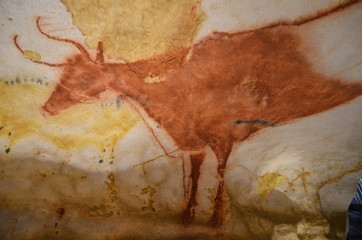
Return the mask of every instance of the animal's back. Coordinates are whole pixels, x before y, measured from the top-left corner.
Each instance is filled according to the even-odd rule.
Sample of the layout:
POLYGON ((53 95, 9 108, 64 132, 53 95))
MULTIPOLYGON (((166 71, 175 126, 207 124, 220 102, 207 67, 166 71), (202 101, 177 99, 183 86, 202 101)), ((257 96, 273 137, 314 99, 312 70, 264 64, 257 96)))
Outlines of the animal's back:
POLYGON ((217 33, 205 40, 203 44, 194 47, 193 52, 194 57, 185 69, 192 72, 194 79, 180 79, 184 81, 188 81, 193 85, 192 90, 193 105, 208 112, 214 112, 215 117, 226 116, 244 118, 245 120, 268 119, 277 123, 318 113, 348 101, 362 94, 362 83, 352 83, 328 77, 316 72, 303 54, 299 50, 300 41, 297 35, 285 27, 259 30, 251 33, 237 33, 233 34, 217 33), (275 115, 270 119, 269 114, 275 115))
POLYGON ((191 51, 191 57, 179 68, 167 75, 164 82, 153 85, 148 97, 151 101, 145 104, 151 117, 163 125, 180 145, 186 145, 190 141, 203 143, 199 138, 207 131, 212 135, 226 136, 238 134, 240 127, 232 125, 235 123, 256 121, 250 133, 268 126, 311 115, 324 111, 346 102, 362 94, 362 83, 345 83, 339 80, 329 78, 314 71, 312 66, 298 49, 300 42, 297 35, 290 31, 285 27, 270 28, 247 33, 215 33, 194 46, 191 51), (269 123, 262 125, 263 121, 269 123))

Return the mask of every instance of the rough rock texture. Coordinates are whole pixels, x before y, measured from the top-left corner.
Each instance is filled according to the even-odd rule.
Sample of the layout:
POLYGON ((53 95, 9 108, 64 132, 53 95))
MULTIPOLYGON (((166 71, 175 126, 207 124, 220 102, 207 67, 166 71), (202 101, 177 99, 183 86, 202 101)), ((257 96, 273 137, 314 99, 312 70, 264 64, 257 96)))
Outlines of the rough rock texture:
MULTIPOLYGON (((225 170, 224 223, 218 228, 211 228, 209 222, 218 185, 216 157, 210 148, 206 148, 205 162, 201 165, 194 222, 186 226, 181 223, 181 213, 184 206, 184 177, 190 166, 181 162, 188 159, 190 153, 179 150, 163 127, 151 119, 147 119, 149 127, 117 97, 111 95, 99 102, 78 105, 52 118, 44 118, 40 109, 50 95, 62 70, 34 63, 22 56, 13 44, 13 34, 19 34, 19 40, 31 59, 57 63, 73 53, 74 49, 65 44, 52 42, 37 32, 34 16, 42 16, 57 36, 82 42, 83 37, 71 24, 71 16, 59 1, 5 1, 0 3, 1 34, 0 71, 0 205, 0 239, 268 239, 344 239, 347 209, 356 189, 357 180, 362 174, 361 97, 322 113, 293 121, 278 127, 264 129, 245 141, 234 145, 225 170), (148 128, 151 127, 163 146, 173 157, 167 157, 148 128)), ((315 71, 328 77, 342 79, 346 82, 360 82, 362 54, 360 46, 362 18, 362 4, 358 3, 344 10, 289 29, 302 39, 298 50, 306 57, 315 71)), ((196 42, 214 31, 232 32, 256 29, 282 20, 291 21, 333 7, 342 1, 276 1, 274 5, 260 1, 231 1, 227 4, 216 1, 201 1, 201 9, 206 15, 194 40, 196 42)))

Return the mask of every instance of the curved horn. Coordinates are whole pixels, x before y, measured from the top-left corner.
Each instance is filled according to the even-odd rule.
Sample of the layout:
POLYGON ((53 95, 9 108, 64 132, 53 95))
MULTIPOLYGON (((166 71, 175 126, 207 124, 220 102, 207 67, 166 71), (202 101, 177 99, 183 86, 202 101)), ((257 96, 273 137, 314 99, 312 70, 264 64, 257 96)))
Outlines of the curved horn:
MULTIPOLYGON (((66 63, 54 64, 41 61, 37 61, 30 58, 29 58, 32 62, 40 64, 42 64, 53 67, 63 67, 67 65, 70 65, 66 63)), ((15 35, 13 39, 15 45, 20 52, 24 55, 25 55, 25 54, 24 50, 20 47, 17 41, 17 39, 18 35, 15 35)))
POLYGON ((86 55, 89 60, 93 61, 89 55, 89 54, 85 48, 80 44, 72 40, 68 39, 63 39, 58 37, 52 36, 46 33, 41 29, 40 24, 40 18, 42 17, 37 17, 36 21, 37 27, 41 34, 45 35, 47 38, 58 41, 63 42, 69 43, 75 46, 79 51, 85 55, 86 55))

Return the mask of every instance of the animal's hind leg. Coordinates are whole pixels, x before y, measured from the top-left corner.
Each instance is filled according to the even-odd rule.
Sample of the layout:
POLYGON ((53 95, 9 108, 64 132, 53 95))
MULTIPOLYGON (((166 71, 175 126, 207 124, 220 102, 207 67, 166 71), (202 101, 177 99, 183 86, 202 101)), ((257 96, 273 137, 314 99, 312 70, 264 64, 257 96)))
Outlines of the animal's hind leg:
POLYGON ((197 204, 197 200, 196 198, 198 187, 198 182, 200 174, 200 168, 203 162, 205 156, 205 152, 203 151, 202 153, 192 154, 190 154, 191 168, 191 170, 189 178, 189 183, 186 187, 190 189, 190 193, 185 196, 185 207, 183 211, 182 219, 184 224, 188 224, 191 223, 194 217, 195 213, 195 208, 197 204), (191 183, 191 186, 188 185, 191 183))
POLYGON ((219 183, 216 195, 214 201, 214 208, 213 213, 211 219, 211 223, 212 227, 217 227, 221 225, 222 224, 223 212, 223 204, 224 182, 224 176, 227 160, 231 152, 233 143, 232 139, 220 139, 220 141, 216 141, 213 145, 210 146, 217 158, 218 162, 218 167, 217 169, 219 177, 219 183))

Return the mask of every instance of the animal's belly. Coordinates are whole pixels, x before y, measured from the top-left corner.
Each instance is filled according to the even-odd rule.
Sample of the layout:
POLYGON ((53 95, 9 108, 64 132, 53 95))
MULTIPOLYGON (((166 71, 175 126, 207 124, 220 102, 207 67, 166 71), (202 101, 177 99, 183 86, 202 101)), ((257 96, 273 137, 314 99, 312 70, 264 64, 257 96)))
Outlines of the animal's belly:
POLYGON ((205 143, 198 135, 196 120, 198 115, 188 101, 178 104, 171 99, 165 98, 159 98, 154 100, 153 104, 147 103, 142 104, 145 111, 150 118, 158 123, 170 136, 174 141, 179 148, 186 151, 196 151, 202 149, 207 145, 205 143), (168 100, 169 101, 160 102, 164 100, 168 100))

